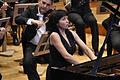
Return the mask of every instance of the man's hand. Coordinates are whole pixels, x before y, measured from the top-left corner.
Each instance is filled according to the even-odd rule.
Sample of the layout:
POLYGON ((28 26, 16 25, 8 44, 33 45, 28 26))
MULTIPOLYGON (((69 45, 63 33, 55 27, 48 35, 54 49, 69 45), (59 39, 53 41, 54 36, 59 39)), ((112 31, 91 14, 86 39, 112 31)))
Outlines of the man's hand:
POLYGON ((33 20, 30 22, 38 27, 36 28, 39 28, 45 23, 38 20, 33 20))

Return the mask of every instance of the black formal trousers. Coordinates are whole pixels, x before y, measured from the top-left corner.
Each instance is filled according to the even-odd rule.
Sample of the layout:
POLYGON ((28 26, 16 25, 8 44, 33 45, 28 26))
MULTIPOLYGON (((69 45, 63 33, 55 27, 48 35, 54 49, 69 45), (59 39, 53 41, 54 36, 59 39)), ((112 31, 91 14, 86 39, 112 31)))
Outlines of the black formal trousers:
POLYGON ((22 35, 22 41, 23 55, 23 65, 24 73, 26 73, 28 77, 29 80, 40 80, 38 73, 36 69, 37 65, 37 63, 44 64, 45 63, 49 63, 49 54, 47 54, 39 56, 33 56, 33 54, 32 54, 35 50, 37 46, 38 45, 35 45, 30 42, 26 39, 26 35, 24 35, 25 33, 24 34, 25 30, 23 30, 22 35))
POLYGON ((33 56, 32 54, 35 50, 36 49, 36 45, 33 45, 33 44, 29 42, 24 42, 22 39, 23 53, 23 57, 24 55, 23 61, 23 65, 24 73, 26 73, 28 77, 29 80, 40 80, 38 73, 36 69, 37 65, 36 67, 38 61, 40 60, 38 60, 39 58, 33 56))
POLYGON ((69 13, 68 17, 69 15, 69 20, 74 23, 72 24, 75 24, 76 30, 77 33, 82 40, 86 43, 85 36, 85 30, 86 26, 84 25, 88 25, 91 29, 92 37, 92 46, 95 52, 98 52, 99 40, 98 26, 97 21, 93 14, 90 12, 83 14, 81 14, 76 12, 73 12, 69 13))

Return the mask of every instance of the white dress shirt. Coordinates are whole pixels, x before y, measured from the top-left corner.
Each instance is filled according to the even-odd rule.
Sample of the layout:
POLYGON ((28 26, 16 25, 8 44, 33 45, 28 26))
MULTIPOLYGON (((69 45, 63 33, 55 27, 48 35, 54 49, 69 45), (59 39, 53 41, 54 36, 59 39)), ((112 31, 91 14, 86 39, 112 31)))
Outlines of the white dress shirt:
MULTIPOLYGON (((45 33, 46 31, 46 25, 44 23, 44 25, 40 27, 37 31, 36 35, 34 37, 30 42, 35 45, 37 45, 41 37, 41 35, 45 33)), ((43 22, 43 16, 44 15, 40 14, 40 11, 39 13, 35 15, 39 16, 39 21, 43 22)), ((27 22, 27 25, 32 25, 31 20, 33 19, 29 19, 27 22)))

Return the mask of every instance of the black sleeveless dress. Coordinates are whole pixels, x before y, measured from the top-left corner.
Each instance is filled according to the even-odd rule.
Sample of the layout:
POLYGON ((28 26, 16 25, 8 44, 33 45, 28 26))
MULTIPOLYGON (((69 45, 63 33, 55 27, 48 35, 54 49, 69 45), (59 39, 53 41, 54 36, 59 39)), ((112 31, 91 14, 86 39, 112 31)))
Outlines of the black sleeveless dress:
MULTIPOLYGON (((66 61, 58 51, 53 45, 50 45, 50 66, 53 67, 63 67, 72 65, 72 64, 66 61)), ((76 50, 76 47, 74 38, 72 34, 69 30, 66 30, 65 32, 67 37, 70 44, 71 45, 69 45, 62 35, 59 33, 60 38, 64 46, 68 53, 70 53, 72 56, 76 50)))
MULTIPOLYGON (((50 45, 50 62, 48 67, 47 70, 46 76, 46 80, 53 80, 55 79, 53 78, 57 76, 53 75, 52 76, 53 72, 57 75, 58 75, 60 74, 56 74, 58 73, 54 71, 51 67, 60 67, 58 68, 62 67, 71 66, 72 64, 66 61, 58 51, 53 45, 50 45)), ((62 35, 59 33, 58 33, 63 44, 65 48, 69 54, 73 55, 76 50, 76 46, 75 43, 76 45, 74 38, 72 34, 69 30, 66 30, 65 32, 67 36, 68 40, 70 44, 71 45, 69 45, 62 35)))

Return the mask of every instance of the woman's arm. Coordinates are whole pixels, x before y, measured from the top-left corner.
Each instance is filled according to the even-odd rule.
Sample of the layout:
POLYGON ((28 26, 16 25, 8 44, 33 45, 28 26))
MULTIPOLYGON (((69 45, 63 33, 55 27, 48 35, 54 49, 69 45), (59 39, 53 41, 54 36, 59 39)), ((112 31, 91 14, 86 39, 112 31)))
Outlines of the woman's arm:
POLYGON ((58 33, 53 32, 50 37, 50 41, 51 45, 54 45, 55 47, 60 53, 65 60, 72 64, 76 64, 75 65, 80 63, 72 56, 72 55, 68 53, 66 49, 64 47, 58 34, 58 33))
POLYGON ((71 31, 75 39, 75 40, 77 43, 81 48, 86 55, 92 60, 96 59, 96 57, 93 53, 86 45, 79 37, 75 32, 71 31))

